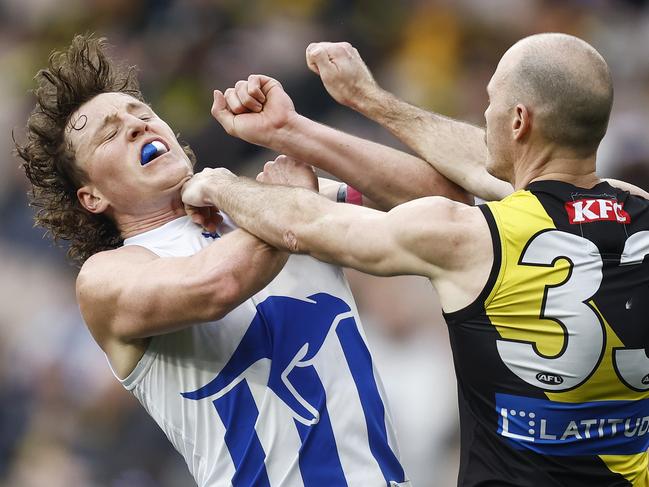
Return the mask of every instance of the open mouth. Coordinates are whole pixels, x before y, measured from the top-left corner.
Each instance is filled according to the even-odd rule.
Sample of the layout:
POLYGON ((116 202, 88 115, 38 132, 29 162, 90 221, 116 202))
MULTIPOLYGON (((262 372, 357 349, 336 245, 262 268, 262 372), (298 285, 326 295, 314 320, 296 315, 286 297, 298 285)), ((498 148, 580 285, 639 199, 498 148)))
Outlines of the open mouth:
POLYGON ((156 140, 146 144, 142 147, 141 152, 141 158, 140 162, 142 166, 146 165, 158 157, 168 152, 167 147, 161 142, 156 140))

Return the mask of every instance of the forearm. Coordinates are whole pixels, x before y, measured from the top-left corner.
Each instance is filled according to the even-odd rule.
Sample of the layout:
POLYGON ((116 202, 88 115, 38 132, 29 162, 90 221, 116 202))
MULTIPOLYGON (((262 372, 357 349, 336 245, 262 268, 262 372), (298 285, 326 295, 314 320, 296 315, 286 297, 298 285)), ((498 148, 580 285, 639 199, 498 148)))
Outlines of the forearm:
POLYGON ((306 253, 324 261, 341 265, 348 265, 348 255, 344 248, 346 229, 351 219, 332 218, 341 207, 345 207, 347 212, 363 211, 363 208, 352 205, 337 204, 305 188, 260 184, 242 177, 233 177, 228 181, 218 179, 205 185, 203 191, 204 203, 217 206, 228 214, 237 225, 277 248, 294 253, 306 253))
POLYGON ((158 317, 149 321, 156 329, 141 330, 141 337, 173 331, 199 321, 209 321, 221 318, 269 284, 281 270, 286 262, 287 254, 271 246, 243 230, 234 230, 192 256, 176 259, 159 259, 151 265, 157 271, 150 271, 157 281, 151 285, 160 289, 149 302, 150 310, 147 316, 158 317))
POLYGON ((202 188, 202 197, 205 205, 215 206, 226 213, 238 226, 278 249, 296 252, 296 250, 286 242, 286 234, 290 228, 304 226, 317 217, 319 203, 332 203, 308 189, 276 185, 260 184, 246 178, 233 176, 228 182, 218 178, 206 182, 202 188))
POLYGON ((152 268, 157 269, 151 273, 157 281, 151 285, 160 289, 150 301, 151 305, 149 316, 158 315, 150 322, 156 326, 156 330, 146 330, 142 336, 165 333, 195 322, 219 319, 261 290, 280 272, 286 262, 287 254, 276 249, 243 230, 234 230, 192 256, 178 259, 162 259, 152 262, 152 268))
MULTIPOLYGON (((201 256, 206 268, 212 268, 212 274, 218 274, 218 262, 227 261, 227 270, 234 285, 235 291, 231 301, 226 304, 225 314, 267 286, 282 269, 288 259, 288 254, 269 245, 255 236, 244 230, 238 229, 221 238, 231 238, 227 251, 217 245, 212 245, 206 248, 211 253, 201 256)), ((195 262, 196 273, 200 272, 201 262, 195 262)), ((211 299, 217 301, 217 297, 211 299)))
POLYGON ((241 229, 229 233, 193 255, 184 257, 159 257, 148 250, 137 246, 127 246, 91 257, 84 265, 77 280, 77 297, 84 317, 100 344, 112 337, 128 340, 143 338, 172 332, 202 322, 219 319, 263 288, 281 271, 288 256, 241 229))
POLYGON ((399 99, 390 93, 381 89, 376 89, 355 100, 351 107, 370 119, 382 125, 434 167, 439 172, 471 193, 486 200, 498 200, 512 192, 511 185, 488 174, 485 167, 488 155, 482 128, 433 113, 409 104, 399 99))
POLYGON ((439 195, 463 202, 471 202, 466 192, 440 174, 421 159, 393 148, 360 138, 317 123, 304 117, 297 116, 281 136, 275 139, 273 149, 318 167, 351 185, 373 201, 382 209, 389 209, 406 201, 424 196, 439 195))

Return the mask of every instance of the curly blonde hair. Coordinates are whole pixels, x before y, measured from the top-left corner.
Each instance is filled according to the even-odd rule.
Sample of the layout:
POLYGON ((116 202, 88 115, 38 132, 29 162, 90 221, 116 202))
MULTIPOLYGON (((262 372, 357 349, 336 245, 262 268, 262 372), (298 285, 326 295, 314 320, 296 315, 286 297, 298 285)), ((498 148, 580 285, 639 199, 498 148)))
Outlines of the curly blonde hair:
MULTIPOLYGON (((52 53, 47 67, 36 74, 37 87, 34 91, 37 101, 27 123, 26 143, 16 143, 17 154, 23 159, 22 167, 31 184, 30 204, 38 209, 35 219, 37 225, 44 227, 56 242, 69 241, 68 257, 80 265, 94 253, 119 247, 123 241, 116 225, 108 216, 101 214, 92 214, 82 207, 76 195, 77 189, 87 182, 87 176, 76 162, 74 151, 65 136, 65 130, 71 116, 79 107, 99 94, 111 92, 124 93, 144 102, 139 86, 134 67, 123 67, 116 64, 105 55, 107 44, 105 38, 96 38, 92 35, 76 35, 67 50, 52 53)), ((196 160, 190 148, 185 146, 185 151, 193 164, 196 160)))

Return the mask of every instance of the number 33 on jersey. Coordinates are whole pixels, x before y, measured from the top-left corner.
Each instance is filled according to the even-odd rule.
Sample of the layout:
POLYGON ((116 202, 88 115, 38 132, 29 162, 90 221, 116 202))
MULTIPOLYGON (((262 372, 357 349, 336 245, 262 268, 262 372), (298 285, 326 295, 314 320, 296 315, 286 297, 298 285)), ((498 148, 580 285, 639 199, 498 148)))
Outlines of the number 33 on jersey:
POLYGON ((477 467, 467 455, 460 468, 482 481, 497 477, 496 471, 507 468, 515 485, 544 485, 559 481, 568 485, 649 485, 647 470, 647 449, 649 445, 649 270, 649 202, 601 183, 590 190, 555 181, 539 181, 499 202, 482 207, 494 241, 494 264, 489 282, 480 297, 469 307, 447 315, 459 383, 463 429, 467 423, 473 426, 473 449, 484 453, 483 467, 477 467), (492 453, 495 441, 506 454, 492 453))

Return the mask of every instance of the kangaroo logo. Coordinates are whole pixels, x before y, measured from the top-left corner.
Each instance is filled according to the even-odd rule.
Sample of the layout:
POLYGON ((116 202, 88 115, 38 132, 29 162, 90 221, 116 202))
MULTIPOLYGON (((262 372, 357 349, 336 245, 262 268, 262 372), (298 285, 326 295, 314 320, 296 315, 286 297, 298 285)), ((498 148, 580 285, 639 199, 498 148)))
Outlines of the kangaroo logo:
POLYGON ((337 455, 337 445, 327 403, 327 391, 316 370, 315 359, 325 344, 338 344, 348 365, 340 368, 341 372, 351 375, 361 403, 371 453, 377 461, 388 485, 395 480, 404 481, 403 470, 389 443, 385 423, 385 412, 373 371, 371 356, 358 329, 349 305, 341 299, 325 293, 310 295, 306 300, 280 296, 270 297, 257 306, 257 312, 231 357, 215 378, 195 391, 180 393, 185 398, 191 400, 211 399, 226 430, 224 439, 235 467, 232 485, 251 485, 270 486, 266 464, 266 453, 256 430, 260 414, 248 383, 246 372, 261 360, 270 360, 270 367, 266 387, 274 392, 291 413, 302 445, 299 451, 299 466, 304 485, 346 485, 342 464, 337 455))
POLYGON ((195 391, 182 393, 185 398, 198 400, 213 396, 217 399, 225 394, 241 381, 245 372, 258 361, 264 359, 272 359, 269 378, 267 386, 281 399, 292 412, 295 419, 305 425, 318 423, 319 415, 317 405, 311 404, 300 390, 304 388, 301 379, 306 377, 299 370, 310 366, 329 335, 334 333, 339 323, 347 318, 353 318, 350 308, 345 302, 328 294, 321 293, 308 297, 309 301, 305 301, 279 296, 269 298, 258 306, 258 312, 228 362, 213 380, 195 391))

